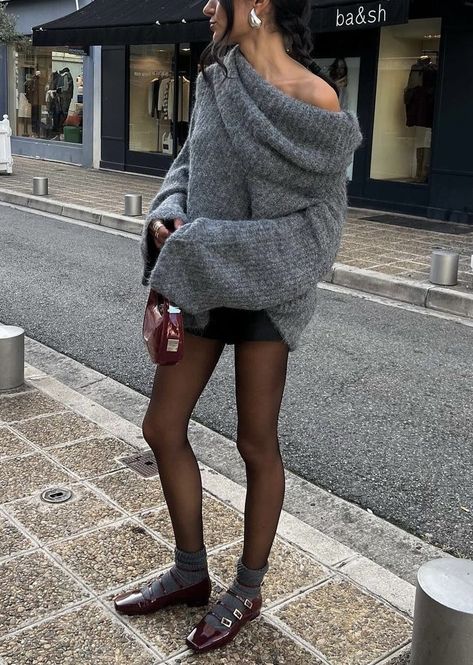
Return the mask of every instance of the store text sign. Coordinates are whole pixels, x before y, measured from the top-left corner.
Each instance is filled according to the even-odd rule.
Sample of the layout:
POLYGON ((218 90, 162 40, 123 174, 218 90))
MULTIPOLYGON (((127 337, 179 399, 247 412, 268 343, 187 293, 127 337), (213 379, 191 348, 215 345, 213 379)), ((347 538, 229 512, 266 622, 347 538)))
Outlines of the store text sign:
POLYGON ((336 14, 336 26, 337 28, 345 26, 347 27, 364 26, 374 24, 379 24, 386 23, 387 17, 386 8, 385 10, 382 6, 380 1, 376 9, 367 10, 364 5, 359 6, 356 12, 352 11, 343 12, 337 7, 336 14))
POLYGON ((315 5, 315 32, 335 32, 341 30, 347 30, 373 28, 394 24, 407 23, 409 14, 409 0, 379 0, 375 2, 370 2, 347 4, 342 3, 327 7, 315 5))

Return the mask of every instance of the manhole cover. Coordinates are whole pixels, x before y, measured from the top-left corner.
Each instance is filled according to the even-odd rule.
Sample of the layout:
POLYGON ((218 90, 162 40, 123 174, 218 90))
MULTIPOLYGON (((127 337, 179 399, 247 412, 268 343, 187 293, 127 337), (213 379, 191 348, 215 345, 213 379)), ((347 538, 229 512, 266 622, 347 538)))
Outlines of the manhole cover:
POLYGON ((130 468, 144 477, 152 477, 158 474, 158 469, 153 451, 150 451, 145 453, 126 458, 122 458, 120 461, 130 468))
POLYGON ((62 503, 68 501, 72 496, 72 491, 67 489, 61 488, 53 488, 45 491, 41 494, 41 499, 46 502, 53 503, 62 503))

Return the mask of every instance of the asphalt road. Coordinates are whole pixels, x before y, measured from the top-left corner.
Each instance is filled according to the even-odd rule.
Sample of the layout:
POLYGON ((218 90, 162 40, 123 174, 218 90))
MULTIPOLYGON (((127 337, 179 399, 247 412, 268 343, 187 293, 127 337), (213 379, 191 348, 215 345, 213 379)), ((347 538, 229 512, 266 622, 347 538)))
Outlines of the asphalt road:
MULTIPOLYGON (((473 557, 473 327, 321 289, 318 312, 311 325, 311 342, 302 352, 291 353, 280 421, 280 441, 285 464, 291 471, 456 554, 473 557)), ((142 314, 148 291, 141 284, 141 259, 137 240, 0 206, 0 321, 23 326, 27 335, 149 396, 154 369, 149 363, 141 338, 142 314)), ((234 440, 236 429, 232 347, 227 347, 195 410, 195 419, 234 440)))

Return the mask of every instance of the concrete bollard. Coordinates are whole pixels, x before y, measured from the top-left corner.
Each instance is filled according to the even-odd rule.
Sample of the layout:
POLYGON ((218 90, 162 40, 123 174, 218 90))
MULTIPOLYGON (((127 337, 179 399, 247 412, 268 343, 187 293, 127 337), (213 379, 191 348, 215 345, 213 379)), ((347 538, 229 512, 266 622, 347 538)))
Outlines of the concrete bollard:
POLYGON ((21 327, 0 325, 0 392, 14 389, 20 387, 24 382, 24 331, 21 327))
POLYGON ((33 194, 37 196, 48 196, 48 177, 33 177, 33 194))
POLYGON ((447 250, 434 250, 432 254, 431 265, 430 282, 437 285, 448 286, 452 286, 457 284, 458 278, 459 254, 455 252, 447 250))
POLYGON ((427 562, 418 570, 415 604, 411 661, 411 665, 471 665, 473 650, 473 560, 443 558, 427 562))
POLYGON ((142 216, 142 195, 132 194, 125 194, 125 216, 142 216))

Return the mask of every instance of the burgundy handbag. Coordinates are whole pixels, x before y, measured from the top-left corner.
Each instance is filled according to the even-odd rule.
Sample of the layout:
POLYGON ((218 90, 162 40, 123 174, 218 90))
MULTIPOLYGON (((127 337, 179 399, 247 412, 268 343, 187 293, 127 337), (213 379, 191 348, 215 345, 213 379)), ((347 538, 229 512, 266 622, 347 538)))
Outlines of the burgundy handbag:
POLYGON ((151 289, 149 295, 145 311, 143 323, 143 337, 153 364, 161 365, 174 365, 182 359, 184 350, 184 332, 182 314, 179 308, 175 307, 162 295, 151 289))

